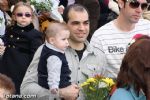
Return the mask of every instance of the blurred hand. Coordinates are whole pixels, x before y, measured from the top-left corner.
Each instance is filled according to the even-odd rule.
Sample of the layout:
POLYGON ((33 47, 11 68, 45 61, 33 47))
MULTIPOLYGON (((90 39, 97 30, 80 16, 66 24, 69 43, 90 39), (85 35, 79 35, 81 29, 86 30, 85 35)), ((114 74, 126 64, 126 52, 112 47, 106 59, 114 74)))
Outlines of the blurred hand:
POLYGON ((65 88, 60 89, 60 96, 61 96, 66 100, 76 100, 78 96, 79 92, 79 87, 75 84, 73 84, 65 88))
POLYGON ((5 53, 5 48, 7 48, 3 45, 0 45, 0 55, 3 55, 4 51, 5 53))
POLYGON ((61 14, 63 14, 64 8, 64 6, 62 5, 58 7, 58 12, 61 14))

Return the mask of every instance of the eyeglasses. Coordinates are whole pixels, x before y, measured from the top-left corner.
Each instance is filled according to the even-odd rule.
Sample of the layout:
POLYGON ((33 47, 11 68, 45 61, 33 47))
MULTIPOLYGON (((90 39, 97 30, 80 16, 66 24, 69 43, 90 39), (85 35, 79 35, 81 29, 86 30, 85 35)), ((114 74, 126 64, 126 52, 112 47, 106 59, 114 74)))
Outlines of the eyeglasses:
POLYGON ((147 9, 148 5, 148 3, 140 3, 137 1, 130 1, 126 0, 129 2, 129 6, 134 9, 139 7, 140 5, 141 7, 142 11, 143 10, 147 9))
POLYGON ((150 9, 150 3, 147 3, 147 8, 145 10, 149 11, 150 9))
POLYGON ((23 16, 27 17, 31 17, 31 14, 29 13, 16 13, 16 16, 19 17, 23 17, 23 16))

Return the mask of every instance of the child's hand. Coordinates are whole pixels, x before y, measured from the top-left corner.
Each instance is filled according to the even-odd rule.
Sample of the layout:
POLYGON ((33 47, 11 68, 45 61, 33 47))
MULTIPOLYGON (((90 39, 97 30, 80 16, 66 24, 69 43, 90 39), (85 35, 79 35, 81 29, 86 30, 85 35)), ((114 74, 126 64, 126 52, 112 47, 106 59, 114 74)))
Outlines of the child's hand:
POLYGON ((64 6, 62 5, 58 7, 58 12, 61 14, 63 14, 64 8, 64 6))
POLYGON ((50 90, 52 94, 57 94, 58 93, 58 89, 56 88, 54 89, 52 89, 50 90))
POLYGON ((5 48, 4 43, 2 39, 0 39, 0 55, 4 55, 3 54, 5 50, 5 48))
POLYGON ((3 46, 4 46, 4 43, 2 39, 0 37, 0 45, 3 46))
POLYGON ((0 55, 4 55, 3 54, 5 50, 5 46, 4 45, 0 45, 0 55))

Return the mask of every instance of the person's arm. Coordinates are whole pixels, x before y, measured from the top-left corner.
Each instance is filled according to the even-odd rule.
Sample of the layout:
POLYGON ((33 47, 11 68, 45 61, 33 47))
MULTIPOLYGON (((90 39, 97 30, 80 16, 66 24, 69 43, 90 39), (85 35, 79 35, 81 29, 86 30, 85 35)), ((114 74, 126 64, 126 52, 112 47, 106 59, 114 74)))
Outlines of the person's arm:
POLYGON ((61 72, 62 61, 56 56, 52 55, 54 56, 50 56, 47 60, 47 64, 48 74, 48 83, 50 90, 54 89, 58 89, 59 87, 60 78, 61 72))
MULTIPOLYGON (((36 52, 32 61, 27 70, 22 83, 21 86, 20 90, 22 95, 35 95, 38 97, 34 98, 29 98, 26 100, 49 100, 50 96, 51 97, 50 93, 48 89, 45 89, 38 85, 37 69, 39 60, 43 46, 44 45, 40 46, 36 52)), ((71 98, 73 99, 72 100, 78 96, 79 89, 78 89, 77 85, 73 85, 75 84, 71 85, 65 88, 59 89, 59 93, 60 93, 59 95, 64 98, 71 98)), ((70 100, 71 100, 71 99, 67 99, 70 100)), ((25 100, 25 98, 23 99, 25 100)))
POLYGON ((43 88, 42 87, 38 85, 38 78, 37 74, 38 74, 37 70, 38 64, 40 57, 43 46, 44 45, 40 46, 36 52, 32 61, 27 70, 22 83, 21 86, 20 90, 22 95, 27 95, 27 94, 31 95, 35 95, 38 97, 36 98, 30 98, 34 100, 34 99, 37 100, 35 99, 42 97, 40 98, 45 97, 46 99, 49 95, 50 94, 48 90, 43 88))

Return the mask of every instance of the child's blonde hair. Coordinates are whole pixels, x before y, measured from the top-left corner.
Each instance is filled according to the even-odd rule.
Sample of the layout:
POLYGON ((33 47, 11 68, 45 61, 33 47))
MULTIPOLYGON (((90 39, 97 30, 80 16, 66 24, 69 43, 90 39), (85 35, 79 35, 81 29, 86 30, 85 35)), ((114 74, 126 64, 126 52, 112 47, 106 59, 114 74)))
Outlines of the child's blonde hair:
POLYGON ((30 4, 28 3, 26 3, 21 1, 17 3, 16 3, 12 11, 12 14, 15 14, 16 9, 21 6, 25 6, 31 9, 31 13, 33 13, 33 10, 30 4))
POLYGON ((57 36, 56 35, 57 33, 62 30, 69 30, 65 22, 61 23, 59 22, 54 21, 50 22, 46 31, 45 32, 46 38, 51 37, 57 36))
POLYGON ((19 2, 15 4, 13 9, 12 12, 12 26, 15 22, 14 16, 16 12, 15 12, 17 8, 21 6, 25 6, 31 9, 32 18, 34 18, 33 8, 31 7, 30 3, 27 2, 27 3, 20 1, 19 2))

